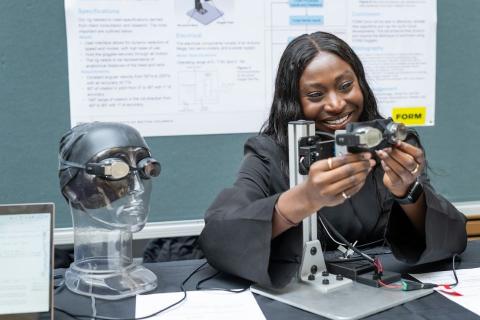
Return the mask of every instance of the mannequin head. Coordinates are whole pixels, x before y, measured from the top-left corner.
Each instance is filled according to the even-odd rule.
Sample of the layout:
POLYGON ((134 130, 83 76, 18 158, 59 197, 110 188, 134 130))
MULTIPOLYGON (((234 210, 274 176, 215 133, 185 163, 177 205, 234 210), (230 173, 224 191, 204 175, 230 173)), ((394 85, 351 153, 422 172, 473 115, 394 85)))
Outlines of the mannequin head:
POLYGON ((108 229, 118 229, 131 232, 139 231, 145 225, 148 213, 151 189, 151 178, 158 176, 160 172, 160 165, 151 155, 148 146, 137 130, 127 125, 119 123, 95 122, 76 126, 67 132, 61 139, 59 154, 60 169, 59 174, 61 191, 73 210, 81 215, 86 215, 102 227, 108 229))
POLYGON ((73 292, 84 295, 114 300, 143 293, 155 289, 158 280, 153 272, 134 262, 132 254, 132 233, 139 231, 144 227, 148 215, 152 178, 160 174, 160 165, 151 155, 148 146, 137 130, 127 125, 118 123, 95 122, 79 125, 71 129, 61 138, 59 152, 59 174, 61 191, 71 207, 74 231, 74 261, 65 273, 65 285, 73 292))

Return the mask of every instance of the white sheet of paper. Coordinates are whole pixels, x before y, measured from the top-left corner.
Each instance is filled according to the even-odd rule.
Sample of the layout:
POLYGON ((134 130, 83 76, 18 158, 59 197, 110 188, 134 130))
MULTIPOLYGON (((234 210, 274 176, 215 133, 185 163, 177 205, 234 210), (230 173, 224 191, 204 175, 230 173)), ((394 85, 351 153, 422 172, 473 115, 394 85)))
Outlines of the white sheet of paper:
MULTIPOLYGON (((456 270, 459 281, 458 285, 453 288, 458 293, 462 294, 462 296, 455 296, 441 292, 437 289, 438 292, 447 298, 457 303, 467 309, 479 315, 480 315, 480 268, 474 268, 472 269, 466 269, 456 270)), ((443 271, 441 272, 435 272, 420 274, 410 274, 415 278, 425 283, 435 283, 439 284, 452 283, 455 281, 452 271, 443 271)))
MULTIPOLYGON (((245 319, 254 320, 266 320, 255 299, 250 291, 246 291, 241 293, 234 293, 222 291, 188 291, 186 300, 174 307, 150 319, 175 320, 186 320, 190 319, 203 320, 245 319)), ((146 295, 138 295, 136 301, 136 310, 135 317, 141 317, 146 316, 162 309, 174 303, 183 297, 183 292, 175 292, 173 293, 162 293, 146 295)))

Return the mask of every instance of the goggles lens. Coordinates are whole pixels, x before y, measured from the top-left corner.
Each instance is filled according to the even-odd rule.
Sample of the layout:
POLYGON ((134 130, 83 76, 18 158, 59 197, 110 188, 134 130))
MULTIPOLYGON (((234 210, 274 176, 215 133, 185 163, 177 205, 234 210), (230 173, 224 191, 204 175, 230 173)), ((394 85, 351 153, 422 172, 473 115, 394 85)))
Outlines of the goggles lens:
POLYGON ((161 169, 160 163, 156 160, 152 158, 148 157, 150 158, 145 158, 140 161, 137 165, 137 169, 140 173, 143 179, 148 179, 152 177, 156 177, 160 175, 161 169))

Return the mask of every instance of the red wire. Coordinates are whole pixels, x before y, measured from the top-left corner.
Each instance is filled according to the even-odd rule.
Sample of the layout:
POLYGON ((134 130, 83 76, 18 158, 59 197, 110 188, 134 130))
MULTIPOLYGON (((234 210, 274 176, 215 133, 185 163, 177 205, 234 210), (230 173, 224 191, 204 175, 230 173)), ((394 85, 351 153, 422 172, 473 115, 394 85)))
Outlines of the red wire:
POLYGON ((401 288, 404 286, 400 285, 389 285, 380 280, 378 280, 378 282, 380 285, 380 286, 388 288, 392 288, 393 290, 393 288, 398 289, 396 288, 401 288))
POLYGON ((377 256, 374 260, 374 265, 377 271, 377 273, 382 274, 383 272, 383 266, 379 258, 377 256))

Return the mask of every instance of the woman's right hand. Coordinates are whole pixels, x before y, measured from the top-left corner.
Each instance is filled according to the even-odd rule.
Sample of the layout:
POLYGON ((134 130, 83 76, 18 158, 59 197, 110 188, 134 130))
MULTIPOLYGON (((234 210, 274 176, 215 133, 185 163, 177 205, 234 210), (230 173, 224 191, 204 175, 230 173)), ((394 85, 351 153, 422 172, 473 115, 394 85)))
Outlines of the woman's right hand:
POLYGON ((364 185, 367 175, 375 165, 375 160, 373 160, 370 152, 366 152, 355 154, 348 154, 341 156, 317 161, 311 165, 307 179, 304 185, 307 198, 314 212, 325 206, 334 206, 342 203, 351 196, 359 191, 364 185))
POLYGON ((272 239, 289 228, 298 223, 311 214, 326 206, 334 206, 340 204, 361 189, 365 182, 367 176, 371 169, 375 164, 371 154, 367 152, 368 153, 350 154, 314 162, 310 167, 308 178, 302 183, 281 194, 275 206, 272 222, 272 239))

